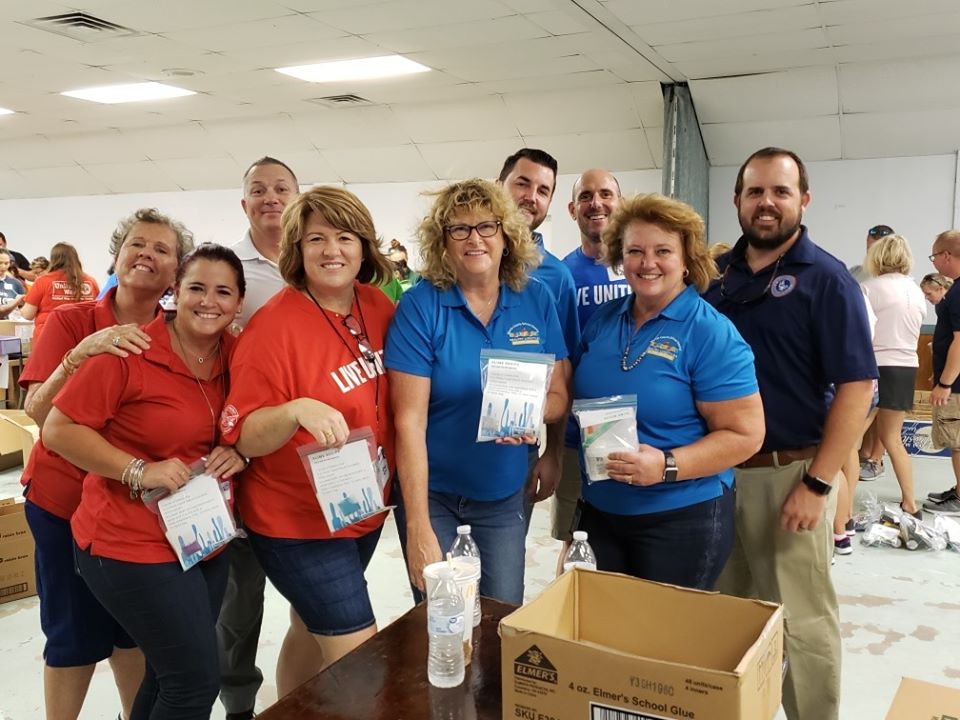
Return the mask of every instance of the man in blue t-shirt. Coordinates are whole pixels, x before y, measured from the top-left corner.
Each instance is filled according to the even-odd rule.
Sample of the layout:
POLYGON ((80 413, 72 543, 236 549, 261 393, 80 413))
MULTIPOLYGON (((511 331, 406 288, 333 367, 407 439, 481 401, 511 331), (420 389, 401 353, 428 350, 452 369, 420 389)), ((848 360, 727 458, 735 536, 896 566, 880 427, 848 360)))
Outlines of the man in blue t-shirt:
MULTIPOLYGON (((568 210, 572 219, 578 224, 581 246, 562 259, 573 275, 576 292, 578 321, 582 333, 594 311, 607 301, 629 295, 630 288, 621 272, 606 265, 600 260, 602 235, 608 224, 609 218, 618 207, 621 196, 620 186, 614 175, 604 169, 592 169, 583 173, 574 184, 568 210)), ((579 429, 574 420, 570 419, 566 432, 560 479, 552 507, 551 530, 553 538, 564 541, 561 558, 571 538, 571 525, 577 501, 580 496, 580 471, 577 449, 579 445, 579 429)))
MULTIPOLYGON (((579 344, 580 335, 573 278, 565 265, 544 247, 542 235, 535 231, 545 219, 554 193, 558 168, 557 161, 547 152, 533 148, 522 148, 505 160, 497 180, 511 196, 525 219, 542 256, 542 262, 531 274, 533 279, 544 284, 554 298, 559 321, 569 356, 573 354, 579 344)), ((533 503, 539 502, 552 496, 560 480, 560 461, 566 424, 564 420, 547 426, 546 445, 542 457, 536 458, 536 448, 532 448, 528 458, 531 469, 527 483, 527 497, 529 504, 525 507, 528 526, 533 503)))
POLYGON ((734 200, 743 234, 733 249, 717 259, 722 276, 706 292, 704 297, 731 320, 753 350, 767 433, 761 451, 737 468, 737 536, 735 546, 716 588, 722 592, 785 604, 784 644, 789 667, 783 685, 783 706, 788 720, 838 720, 841 646, 837 599, 830 575, 836 493, 831 491, 858 436, 872 396, 872 380, 878 377, 863 296, 844 265, 813 243, 801 221, 810 199, 808 176, 802 161, 792 151, 769 147, 752 154, 738 172, 734 200), (828 409, 823 397, 832 383, 837 395, 828 409))
POLYGON ((930 493, 922 508, 931 512, 949 515, 960 515, 960 474, 957 469, 960 465, 960 428, 957 419, 960 415, 960 342, 956 339, 960 330, 960 249, 960 231, 950 230, 938 235, 933 245, 930 260, 938 272, 956 280, 935 308, 937 318, 932 345, 933 374, 935 382, 930 398, 933 412, 932 436, 935 446, 950 448, 952 464, 956 478, 956 486, 941 492, 930 493))

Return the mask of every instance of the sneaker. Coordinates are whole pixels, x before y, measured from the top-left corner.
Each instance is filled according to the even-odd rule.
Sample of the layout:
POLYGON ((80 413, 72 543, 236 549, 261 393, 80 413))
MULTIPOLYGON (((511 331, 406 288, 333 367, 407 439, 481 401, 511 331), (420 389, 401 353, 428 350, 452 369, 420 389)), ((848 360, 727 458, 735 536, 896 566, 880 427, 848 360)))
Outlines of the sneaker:
POLYGON ((845 527, 845 534, 850 537, 855 536, 856 532, 855 521, 854 523, 853 517, 846 522, 845 527))
POLYGON ((849 536, 845 533, 841 535, 834 535, 834 546, 835 554, 842 555, 847 555, 852 554, 853 550, 851 541, 849 536))
POLYGON ((884 474, 884 470, 882 461, 865 460, 861 463, 859 479, 863 481, 872 481, 877 479, 884 474))
POLYGON ((957 497, 956 488, 955 486, 941 492, 930 492, 927 497, 931 501, 937 503, 941 503, 957 497))
POLYGON ((960 516, 960 499, 956 495, 947 500, 940 502, 927 501, 923 503, 923 509, 932 513, 953 516, 960 516))
POLYGON ((900 508, 903 513, 913 516, 916 519, 922 521, 922 509, 918 509, 916 512, 912 512, 907 511, 903 508, 903 504, 901 502, 900 508))

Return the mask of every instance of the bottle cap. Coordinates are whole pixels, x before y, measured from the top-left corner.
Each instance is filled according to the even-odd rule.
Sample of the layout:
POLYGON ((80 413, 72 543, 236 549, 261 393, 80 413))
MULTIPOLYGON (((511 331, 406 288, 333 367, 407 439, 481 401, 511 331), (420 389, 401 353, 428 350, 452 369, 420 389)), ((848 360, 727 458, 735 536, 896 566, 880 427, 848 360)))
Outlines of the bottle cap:
POLYGON ((443 579, 453 579, 455 576, 455 572, 454 568, 448 565, 445 565, 437 569, 437 574, 438 578, 443 579))
POLYGON ((471 525, 465 524, 466 525, 461 525, 457 527, 457 531, 458 535, 465 535, 471 533, 471 525))
POLYGON ((588 533, 586 531, 582 531, 578 530, 573 532, 573 541, 586 541, 588 537, 588 533))

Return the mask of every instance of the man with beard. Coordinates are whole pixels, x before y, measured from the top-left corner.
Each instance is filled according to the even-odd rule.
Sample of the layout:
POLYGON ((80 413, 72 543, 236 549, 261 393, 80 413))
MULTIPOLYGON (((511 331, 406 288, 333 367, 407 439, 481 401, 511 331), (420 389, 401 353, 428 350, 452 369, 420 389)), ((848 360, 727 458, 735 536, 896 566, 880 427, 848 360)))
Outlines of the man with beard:
POLYGON ((872 393, 872 380, 878 377, 864 301, 858 286, 842 263, 814 244, 800 220, 810 200, 807 171, 793 151, 767 147, 749 156, 737 175, 734 200, 743 234, 732 250, 717 259, 721 275, 704 296, 732 321, 753 350, 765 416, 766 436, 760 451, 736 469, 737 507, 737 540, 717 587, 722 592, 785 604, 785 645, 788 667, 783 688, 783 707, 789 720, 837 720, 839 707, 841 649, 837 600, 830 576, 833 514, 837 505, 833 485, 841 480, 840 469, 859 435, 872 393), (834 394, 832 405, 825 397, 834 394))
MULTIPOLYGON (((580 336, 573 279, 567 267, 544 247, 542 234, 535 231, 546 218, 555 187, 558 165, 556 159, 542 149, 522 148, 505 160, 497 180, 508 192, 525 218, 542 258, 541 264, 531 272, 531 277, 545 285, 554 297, 559 320, 568 351, 572 355, 579 345, 580 336)), ((542 457, 537 458, 536 448, 531 448, 530 459, 531 470, 527 483, 527 505, 525 509, 528 529, 533 504, 549 498, 554 492, 560 479, 560 464, 565 422, 559 422, 548 426, 546 447, 542 457)))
MULTIPOLYGON (((610 172, 602 169, 592 169, 583 173, 574 184, 571 201, 568 205, 569 214, 579 227, 581 246, 562 259, 572 274, 576 290, 578 322, 581 332, 595 310, 606 301, 628 295, 631 290, 622 274, 600 261, 601 238, 610 217, 619 205, 621 193, 618 181, 610 172)), ((579 426, 571 419, 567 426, 560 481, 553 501, 551 529, 553 537, 564 542, 561 552, 561 563, 571 537, 571 525, 577 501, 580 495, 580 469, 577 449, 580 443, 579 426)))

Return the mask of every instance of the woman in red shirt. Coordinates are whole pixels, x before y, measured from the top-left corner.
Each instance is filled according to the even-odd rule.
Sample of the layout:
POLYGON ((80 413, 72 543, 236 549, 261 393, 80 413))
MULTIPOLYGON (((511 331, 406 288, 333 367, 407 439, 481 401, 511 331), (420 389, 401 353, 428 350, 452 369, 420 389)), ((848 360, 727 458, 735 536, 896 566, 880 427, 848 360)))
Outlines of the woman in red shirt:
POLYGON ((172 492, 187 484, 191 463, 204 458, 206 473, 227 480, 247 464, 235 450, 218 444, 217 422, 227 390, 227 368, 233 337, 224 332, 241 308, 245 288, 242 265, 232 250, 211 244, 201 246, 181 263, 176 282, 176 317, 168 323, 161 314, 144 328, 152 343, 142 354, 121 358, 108 353, 87 360, 56 398, 43 432, 48 447, 87 472, 80 504, 71 521, 79 573, 99 600, 144 651, 147 669, 133 708, 132 718, 193 720, 208 719, 220 685, 215 625, 227 580, 228 563, 219 553, 183 571, 153 512, 140 500, 139 491, 161 487, 172 492))
POLYGON ((20 313, 26 320, 35 319, 35 324, 33 337, 36 342, 51 311, 61 305, 95 299, 100 292, 95 279, 84 272, 76 249, 68 243, 57 243, 52 247, 49 271, 37 278, 27 293, 20 313))
POLYGON ((287 286, 256 313, 240 337, 231 367, 232 389, 221 419, 222 438, 252 460, 238 491, 239 508, 253 548, 268 578, 292 604, 291 625, 282 647, 277 668, 277 692, 281 697, 377 632, 363 573, 375 549, 385 516, 378 512, 345 527, 329 527, 311 482, 298 455, 298 447, 316 442, 323 448, 342 448, 352 430, 369 426, 387 467, 380 471, 382 501, 389 495, 394 436, 382 355, 386 331, 393 314, 393 304, 377 287, 392 276, 392 269, 380 251, 371 215, 355 195, 341 188, 317 186, 290 203, 284 212, 279 267, 287 286))
MULTIPOLYGON (((143 657, 133 642, 74 572, 74 546, 69 520, 79 504, 85 473, 45 447, 45 434, 33 447, 21 480, 26 487, 26 517, 35 541, 41 626, 46 639, 43 656, 46 716, 52 720, 77 720, 97 662, 110 658, 124 714, 128 718, 143 675, 143 657)), ((129 353, 139 354, 150 347, 150 338, 140 327, 158 316, 160 296, 173 284, 179 260, 193 247, 193 236, 183 225, 151 208, 141 209, 121 221, 111 238, 110 250, 117 270, 118 286, 99 301, 78 302, 52 313, 42 339, 36 343, 18 383, 26 390, 25 410, 42 430, 53 399, 76 370, 93 357, 106 353, 125 358, 129 353)))

